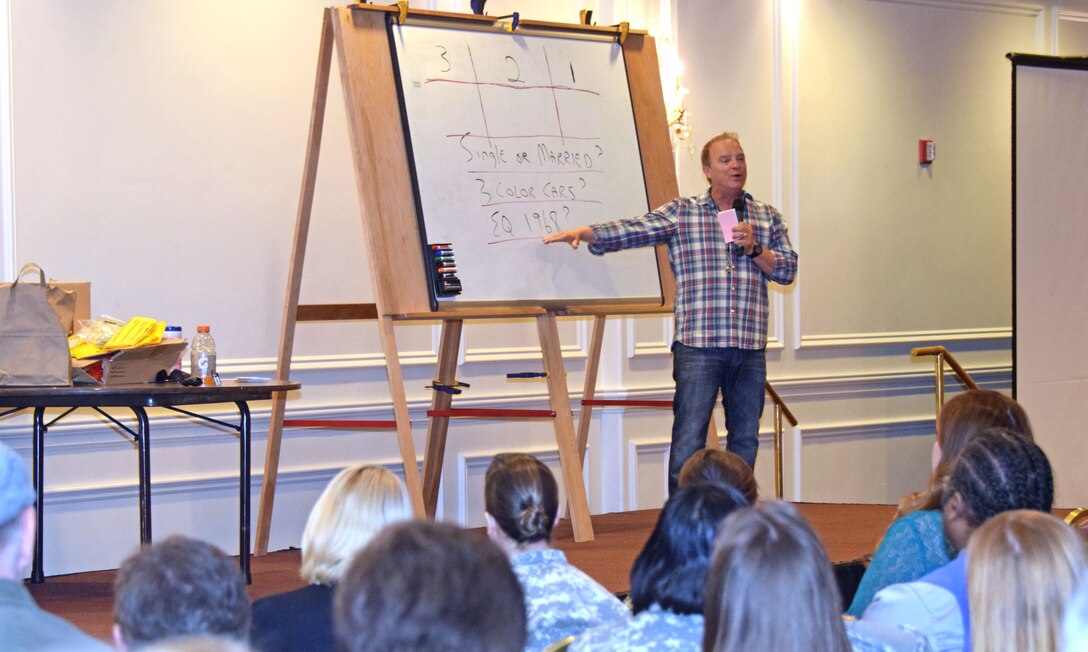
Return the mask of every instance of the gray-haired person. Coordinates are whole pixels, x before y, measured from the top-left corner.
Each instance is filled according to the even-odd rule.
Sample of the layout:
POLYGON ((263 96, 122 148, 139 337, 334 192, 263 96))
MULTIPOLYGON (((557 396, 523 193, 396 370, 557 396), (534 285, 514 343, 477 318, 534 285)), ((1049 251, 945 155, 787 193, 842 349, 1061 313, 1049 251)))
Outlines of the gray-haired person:
POLYGON ((32 558, 36 529, 35 491, 29 480, 24 462, 10 447, 0 442, 0 644, 5 652, 55 651, 78 652, 104 652, 110 650, 108 646, 87 635, 70 623, 41 609, 34 601, 22 581, 32 558))

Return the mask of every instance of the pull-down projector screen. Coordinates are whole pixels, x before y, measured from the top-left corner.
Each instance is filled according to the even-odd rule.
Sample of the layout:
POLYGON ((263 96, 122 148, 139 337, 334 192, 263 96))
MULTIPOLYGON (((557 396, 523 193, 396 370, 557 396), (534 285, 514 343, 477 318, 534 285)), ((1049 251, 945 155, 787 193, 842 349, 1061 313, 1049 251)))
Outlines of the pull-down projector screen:
POLYGON ((1088 502, 1088 422, 1084 406, 1088 405, 1088 58, 1064 58, 1009 54, 1013 67, 1013 292, 1013 393, 1029 414, 1038 442, 1050 459, 1055 473, 1055 506, 1076 507, 1088 502))

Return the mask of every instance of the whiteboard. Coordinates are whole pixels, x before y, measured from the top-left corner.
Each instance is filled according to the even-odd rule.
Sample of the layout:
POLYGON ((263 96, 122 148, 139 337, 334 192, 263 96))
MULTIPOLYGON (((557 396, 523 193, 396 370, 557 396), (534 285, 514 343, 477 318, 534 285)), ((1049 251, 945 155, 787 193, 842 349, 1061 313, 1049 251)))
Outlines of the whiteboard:
POLYGON ((1088 350, 1081 344, 1088 325, 1088 272, 1083 257, 1088 248, 1088 184, 1084 183, 1088 160, 1088 130, 1084 122, 1084 107, 1088 105, 1088 58, 1069 59, 1012 54, 1014 106, 1013 133, 1014 158, 1013 195, 1015 199, 1013 221, 1014 286, 1013 299, 1014 395, 1029 414, 1037 441, 1052 463, 1055 479, 1055 506, 1080 506, 1088 492, 1088 477, 1084 472, 1085 460, 1082 408, 1088 392, 1088 350))
POLYGON ((454 29, 409 24, 390 26, 398 82, 428 274, 434 273, 430 244, 451 243, 462 294, 437 300, 458 303, 502 303, 567 304, 605 300, 660 301, 662 296, 655 253, 652 247, 595 257, 561 244, 542 245, 544 236, 574 226, 643 214, 649 210, 622 48, 613 42, 454 29))

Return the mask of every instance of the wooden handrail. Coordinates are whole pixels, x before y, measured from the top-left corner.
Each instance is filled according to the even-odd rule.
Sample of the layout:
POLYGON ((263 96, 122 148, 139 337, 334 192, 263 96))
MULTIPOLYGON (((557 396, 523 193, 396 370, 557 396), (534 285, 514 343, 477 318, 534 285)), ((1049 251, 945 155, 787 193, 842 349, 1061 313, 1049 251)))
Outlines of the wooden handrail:
POLYGON ((798 421, 769 382, 765 382, 765 391, 771 397, 773 405, 774 439, 774 460, 775 490, 777 499, 783 498, 784 490, 782 473, 783 465, 783 427, 782 420, 784 416, 794 428, 798 425, 798 421))
POLYGON ((765 389, 767 393, 771 398, 773 403, 781 408, 784 415, 791 425, 795 427, 798 425, 798 421, 769 382, 765 382, 765 389))
POLYGON ((911 357, 918 357, 932 355, 935 359, 935 392, 936 416, 938 421, 944 401, 944 367, 945 361, 953 371, 958 379, 969 389, 980 389, 976 383, 945 347, 940 346, 912 348, 911 357))

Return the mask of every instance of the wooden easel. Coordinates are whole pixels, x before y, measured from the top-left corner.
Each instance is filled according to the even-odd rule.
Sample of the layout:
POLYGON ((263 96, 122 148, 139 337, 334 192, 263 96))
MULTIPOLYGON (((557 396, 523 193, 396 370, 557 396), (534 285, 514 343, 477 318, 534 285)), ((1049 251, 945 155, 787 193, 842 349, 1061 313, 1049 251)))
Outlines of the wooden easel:
MULTIPOLYGON (((289 377, 296 322, 377 319, 388 372, 388 384, 395 418, 390 421, 358 421, 326 423, 333 427, 388 428, 396 430, 405 479, 417 515, 434 515, 449 418, 481 416, 478 410, 455 410, 449 393, 434 391, 421 481, 418 469, 394 329, 395 321, 443 321, 435 380, 452 384, 464 320, 478 318, 532 318, 536 320, 551 410, 485 410, 487 418, 552 418, 576 542, 594 538, 556 322, 559 309, 536 306, 508 306, 431 310, 423 265, 396 265, 406 251, 421 251, 421 240, 412 203, 403 199, 413 195, 406 145, 397 108, 399 101, 385 26, 388 15, 395 14, 401 23, 412 16, 455 21, 497 22, 495 18, 409 9, 404 1, 393 7, 366 5, 327 9, 324 14, 306 158, 298 208, 277 366, 277 378, 289 377), (299 305, 299 299, 334 43, 336 48, 347 110, 357 188, 376 304, 299 305)), ((644 33, 614 28, 521 21, 521 26, 622 35, 647 194, 652 206, 676 197, 677 189, 653 39, 644 33)), ((286 396, 277 396, 273 403, 255 540, 255 554, 267 552, 282 437, 286 396)), ((663 246, 656 250, 665 306, 654 306, 659 311, 671 309, 675 284, 663 246)), ((625 314, 648 306, 610 306, 614 314, 625 314)))

